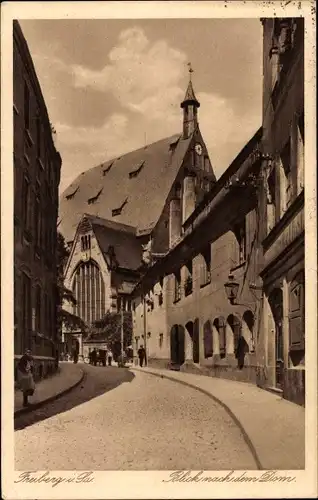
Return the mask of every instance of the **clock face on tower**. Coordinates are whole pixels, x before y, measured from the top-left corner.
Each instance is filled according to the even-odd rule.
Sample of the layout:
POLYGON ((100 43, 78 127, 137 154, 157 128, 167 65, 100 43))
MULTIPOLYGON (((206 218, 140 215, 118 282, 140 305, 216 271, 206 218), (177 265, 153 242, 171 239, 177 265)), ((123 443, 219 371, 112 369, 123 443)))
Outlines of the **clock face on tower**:
POLYGON ((197 143, 195 146, 195 150, 198 155, 201 155, 202 153, 202 148, 201 144, 197 143))

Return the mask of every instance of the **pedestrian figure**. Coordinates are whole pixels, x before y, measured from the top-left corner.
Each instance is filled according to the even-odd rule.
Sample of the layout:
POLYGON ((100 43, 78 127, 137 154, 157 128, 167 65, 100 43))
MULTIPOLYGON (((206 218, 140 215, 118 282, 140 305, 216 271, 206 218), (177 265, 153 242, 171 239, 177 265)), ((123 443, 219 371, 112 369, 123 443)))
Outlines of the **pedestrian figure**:
POLYGON ((143 346, 142 344, 138 350, 139 363, 140 367, 142 367, 145 360, 146 354, 146 352, 143 346))
POLYGON ((78 353, 76 349, 74 349, 73 354, 73 360, 74 364, 77 364, 78 360, 78 353))
POLYGON ((112 355, 109 351, 108 356, 108 366, 112 366, 112 355))
POLYGON ((23 406, 29 406, 28 397, 33 395, 35 388, 35 384, 33 376, 33 372, 34 362, 31 352, 28 348, 24 354, 19 361, 17 367, 17 381, 20 388, 23 394, 23 406))
POLYGON ((97 352, 95 347, 91 353, 91 357, 93 365, 96 366, 97 364, 97 352))
POLYGON ((246 342, 243 336, 240 336, 238 342, 237 348, 235 354, 235 356, 238 362, 238 367, 240 370, 243 369, 244 366, 245 354, 249 352, 248 344, 246 342))

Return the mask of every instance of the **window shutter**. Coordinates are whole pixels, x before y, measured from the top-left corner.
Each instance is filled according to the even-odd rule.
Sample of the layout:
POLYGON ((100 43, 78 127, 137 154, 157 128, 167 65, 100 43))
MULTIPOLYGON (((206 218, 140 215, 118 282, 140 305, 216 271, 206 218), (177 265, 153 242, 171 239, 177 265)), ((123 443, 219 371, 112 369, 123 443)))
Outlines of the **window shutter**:
POLYGON ((290 338, 290 350, 299 350, 304 349, 304 326, 305 315, 304 292, 304 276, 303 272, 298 274, 290 284, 289 305, 289 316, 290 338))

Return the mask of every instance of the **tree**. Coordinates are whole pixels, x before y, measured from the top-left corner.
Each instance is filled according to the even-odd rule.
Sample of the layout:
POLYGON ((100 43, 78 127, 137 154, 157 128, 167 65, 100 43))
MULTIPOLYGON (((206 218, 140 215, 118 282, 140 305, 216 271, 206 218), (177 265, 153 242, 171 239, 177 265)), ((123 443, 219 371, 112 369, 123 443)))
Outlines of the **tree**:
POLYGON ((57 286, 58 318, 58 331, 61 338, 62 327, 71 332, 77 330, 86 331, 86 324, 81 318, 76 315, 69 312, 63 308, 63 304, 65 301, 73 305, 76 305, 76 299, 72 291, 65 287, 64 282, 64 271, 70 252, 68 247, 62 234, 58 230, 57 237, 57 286))
MULTIPOLYGON (((121 313, 112 313, 108 311, 103 318, 94 322, 95 329, 89 338, 96 340, 105 340, 116 359, 121 353, 121 313)), ((123 312, 123 318, 124 344, 123 346, 125 350, 132 344, 132 316, 131 312, 123 312)))

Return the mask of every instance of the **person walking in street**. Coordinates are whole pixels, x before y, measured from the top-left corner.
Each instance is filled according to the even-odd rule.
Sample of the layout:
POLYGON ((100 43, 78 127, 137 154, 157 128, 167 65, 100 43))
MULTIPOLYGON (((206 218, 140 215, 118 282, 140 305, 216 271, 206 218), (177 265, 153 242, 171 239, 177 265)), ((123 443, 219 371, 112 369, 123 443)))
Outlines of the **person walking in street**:
POLYGON ((20 388, 23 394, 23 406, 29 406, 28 397, 34 395, 35 385, 33 375, 34 361, 30 350, 28 348, 24 354, 19 361, 17 367, 17 381, 20 388))
POLYGON ((140 367, 142 367, 145 360, 146 354, 146 352, 143 346, 142 344, 138 350, 139 363, 140 367))
POLYGON ((108 355, 108 366, 112 366, 112 354, 109 350, 108 355))
POLYGON ((91 353, 92 364, 95 366, 97 365, 97 352, 95 347, 91 353))

